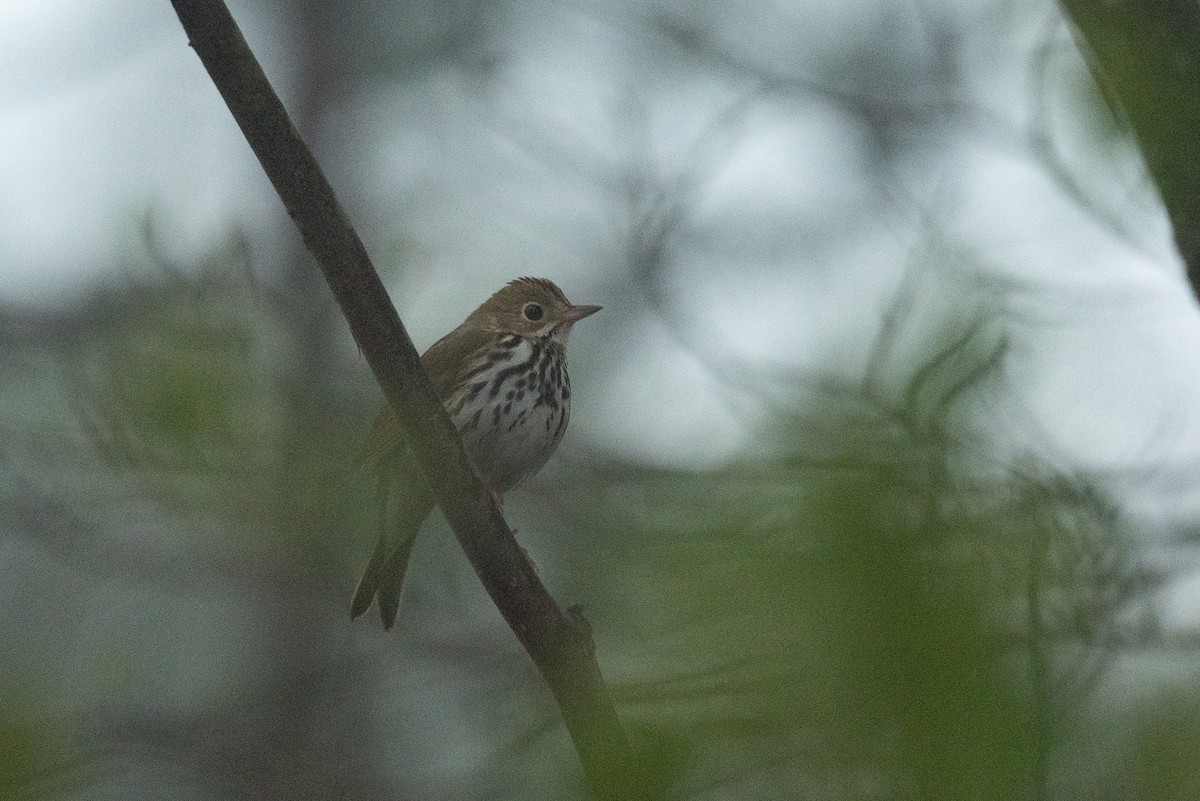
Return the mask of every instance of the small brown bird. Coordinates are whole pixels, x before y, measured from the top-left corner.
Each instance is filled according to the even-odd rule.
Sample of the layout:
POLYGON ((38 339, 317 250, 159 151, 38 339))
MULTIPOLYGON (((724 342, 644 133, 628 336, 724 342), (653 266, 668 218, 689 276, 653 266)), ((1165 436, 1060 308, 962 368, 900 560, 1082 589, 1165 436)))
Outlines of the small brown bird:
MULTIPOLYGON (((602 309, 592 305, 572 305, 554 282, 539 278, 521 278, 506 285, 424 353, 421 360, 459 433, 481 482, 499 498, 539 470, 551 456, 567 428, 570 410, 570 383, 566 367, 566 343, 573 324, 602 309)), ((381 506, 380 532, 377 543, 355 591, 351 609, 352 620, 366 611, 377 597, 384 629, 392 628, 398 612, 405 573, 417 531, 434 506, 434 500, 391 408, 385 408, 376 422, 361 455, 361 462, 375 469, 379 479, 381 506)))

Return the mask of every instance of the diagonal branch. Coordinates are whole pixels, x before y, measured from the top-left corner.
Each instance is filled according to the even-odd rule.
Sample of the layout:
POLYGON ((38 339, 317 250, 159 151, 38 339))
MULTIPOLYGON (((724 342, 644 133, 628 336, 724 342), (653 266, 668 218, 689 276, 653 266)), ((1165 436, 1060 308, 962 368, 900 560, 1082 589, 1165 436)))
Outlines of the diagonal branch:
POLYGON ((171 0, 190 41, 315 258, 350 327, 354 337, 399 421, 455 534, 489 594, 551 688, 592 787, 602 799, 635 799, 647 796, 597 665, 590 629, 579 615, 562 611, 538 579, 492 499, 472 471, 458 437, 365 250, 309 149, 303 143, 222 0, 171 0))

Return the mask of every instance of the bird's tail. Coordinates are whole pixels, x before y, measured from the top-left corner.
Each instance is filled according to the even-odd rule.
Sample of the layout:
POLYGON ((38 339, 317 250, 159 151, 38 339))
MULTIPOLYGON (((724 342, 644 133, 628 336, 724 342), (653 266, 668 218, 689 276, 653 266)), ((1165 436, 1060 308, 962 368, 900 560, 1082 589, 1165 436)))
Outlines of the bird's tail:
POLYGON ((385 630, 391 630, 398 614, 406 571, 419 528, 432 509, 433 499, 425 486, 399 486, 381 477, 379 489, 379 529, 375 547, 355 590, 351 606, 351 619, 355 619, 369 609, 373 601, 378 600, 379 611, 385 630))

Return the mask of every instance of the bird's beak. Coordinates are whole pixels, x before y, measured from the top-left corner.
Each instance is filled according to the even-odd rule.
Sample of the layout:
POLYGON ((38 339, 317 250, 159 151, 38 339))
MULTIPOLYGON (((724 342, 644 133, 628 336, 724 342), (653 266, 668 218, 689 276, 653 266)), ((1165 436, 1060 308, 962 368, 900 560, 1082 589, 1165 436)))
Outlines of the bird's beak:
POLYGON ((603 307, 596 305, 574 305, 569 307, 563 316, 565 322, 572 324, 601 310, 603 307))

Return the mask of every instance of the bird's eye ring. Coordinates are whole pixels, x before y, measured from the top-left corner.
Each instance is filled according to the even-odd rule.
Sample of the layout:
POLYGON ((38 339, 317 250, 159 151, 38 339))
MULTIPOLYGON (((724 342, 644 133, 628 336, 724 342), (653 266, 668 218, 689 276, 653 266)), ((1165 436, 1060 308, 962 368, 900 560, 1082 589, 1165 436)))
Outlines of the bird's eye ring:
POLYGON ((542 320, 544 316, 544 309, 540 304, 531 302, 526 304, 523 308, 522 314, 528 321, 535 322, 542 320))

